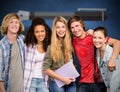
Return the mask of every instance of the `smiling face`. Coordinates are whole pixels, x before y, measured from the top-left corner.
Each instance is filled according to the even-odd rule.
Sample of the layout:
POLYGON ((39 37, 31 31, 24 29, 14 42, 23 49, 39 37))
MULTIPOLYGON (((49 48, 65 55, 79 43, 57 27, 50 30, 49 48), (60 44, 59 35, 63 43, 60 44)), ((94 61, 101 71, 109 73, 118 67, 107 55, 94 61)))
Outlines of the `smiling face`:
POLYGON ((19 20, 14 17, 12 17, 9 22, 8 25, 8 34, 17 34, 19 30, 20 26, 20 24, 19 20))
POLYGON ((98 48, 103 48, 104 47, 106 42, 106 38, 103 32, 104 31, 98 30, 94 32, 93 37, 93 42, 97 49, 98 48))
POLYGON ((63 38, 65 36, 66 30, 66 25, 63 23, 58 21, 56 24, 56 33, 59 38, 63 38))
POLYGON ((71 27, 70 27, 73 34, 75 36, 79 38, 83 38, 85 32, 83 28, 83 25, 78 21, 73 22, 71 23, 71 27))
POLYGON ((45 27, 42 25, 38 25, 34 27, 34 34, 36 38, 38 43, 43 42, 43 41, 45 38, 46 34, 45 27))

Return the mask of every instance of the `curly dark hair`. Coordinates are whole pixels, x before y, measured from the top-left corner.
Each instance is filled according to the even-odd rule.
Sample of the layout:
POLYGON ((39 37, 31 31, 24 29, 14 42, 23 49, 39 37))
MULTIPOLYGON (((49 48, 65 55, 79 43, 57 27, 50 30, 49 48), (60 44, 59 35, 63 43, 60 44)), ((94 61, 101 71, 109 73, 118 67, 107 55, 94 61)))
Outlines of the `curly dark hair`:
POLYGON ((32 22, 32 23, 27 32, 25 38, 24 43, 25 41, 26 46, 32 45, 32 46, 36 44, 37 44, 37 40, 35 36, 34 35, 34 27, 38 25, 41 25, 45 27, 46 35, 46 36, 43 42, 43 47, 46 52, 48 46, 51 42, 51 36, 52 32, 50 28, 46 23, 44 19, 39 17, 37 17, 33 19, 32 22))

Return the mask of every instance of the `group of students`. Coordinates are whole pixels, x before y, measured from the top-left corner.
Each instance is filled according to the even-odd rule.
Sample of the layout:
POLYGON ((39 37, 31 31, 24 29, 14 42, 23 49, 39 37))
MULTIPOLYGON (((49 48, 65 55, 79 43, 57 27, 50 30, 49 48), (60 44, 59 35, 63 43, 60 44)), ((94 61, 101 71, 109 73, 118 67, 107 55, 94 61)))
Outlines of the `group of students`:
POLYGON ((120 50, 120 42, 119 40, 108 37, 106 28, 101 26, 94 29, 94 31, 90 35, 86 32, 85 25, 83 19, 79 16, 75 15, 71 16, 68 22, 63 16, 58 16, 54 18, 51 31, 50 27, 46 23, 44 19, 39 17, 34 18, 24 38, 22 34, 24 27, 18 15, 14 13, 9 13, 3 18, 2 24, 0 28, 3 35, 3 37, 0 42, 0 92, 104 92, 119 92, 120 84, 120 55, 119 56, 120 50), (75 81, 75 79, 70 77, 69 76, 65 77, 54 72, 65 64, 71 61, 72 59, 76 68, 80 74, 79 79, 75 81), (65 83, 65 86, 60 87, 56 84, 55 79, 59 80, 65 83), (74 57, 75 54, 78 59, 78 62, 74 57))

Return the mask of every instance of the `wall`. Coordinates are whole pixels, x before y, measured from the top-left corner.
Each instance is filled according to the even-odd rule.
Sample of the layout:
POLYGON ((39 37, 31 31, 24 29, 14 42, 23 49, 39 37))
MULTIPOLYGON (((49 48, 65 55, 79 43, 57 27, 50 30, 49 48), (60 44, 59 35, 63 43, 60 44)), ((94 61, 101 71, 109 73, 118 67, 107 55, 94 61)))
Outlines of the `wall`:
MULTIPOLYGON (((105 26, 108 30, 109 36, 116 38, 120 40, 120 32, 119 28, 120 24, 120 17, 119 19, 120 14, 119 9, 120 11, 120 2, 119 4, 118 0, 2 0, 4 1, 0 1, 0 25, 1 23, 3 18, 7 13, 12 12, 18 12, 18 10, 23 10, 33 12, 73 12, 73 13, 77 11, 78 8, 107 8, 107 13, 108 17, 106 21, 85 21, 87 30, 88 29, 91 28, 93 29, 98 26, 105 26)), ((31 20, 25 20, 27 21, 23 21, 23 22, 25 26, 25 33, 31 22, 31 20)), ((46 21, 50 26, 51 28, 52 23, 52 19, 46 19, 46 21)))

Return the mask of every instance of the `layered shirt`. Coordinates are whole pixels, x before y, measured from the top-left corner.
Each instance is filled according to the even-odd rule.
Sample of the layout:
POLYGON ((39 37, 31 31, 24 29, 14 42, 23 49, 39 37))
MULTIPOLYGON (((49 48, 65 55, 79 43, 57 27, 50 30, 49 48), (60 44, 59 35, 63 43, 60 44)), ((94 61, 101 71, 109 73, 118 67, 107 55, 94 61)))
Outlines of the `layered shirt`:
MULTIPOLYGON (((9 92, 10 88, 10 71, 9 74, 8 79, 5 78, 7 71, 9 67, 9 64, 10 60, 9 62, 10 54, 10 42, 7 37, 6 35, 1 39, 0 44, 0 81, 3 81, 5 85, 7 82, 8 88, 7 86, 6 92, 9 92)), ((19 46, 20 50, 21 59, 22 69, 24 69, 24 41, 23 43, 24 36, 23 35, 19 35, 17 38, 17 42, 19 46)))
MULTIPOLYGON (((100 58, 100 52, 98 48, 97 51, 97 59, 99 67, 101 73, 102 79, 104 82, 106 86, 107 87, 111 89, 112 90, 116 88, 117 86, 117 88, 120 87, 120 54, 118 57, 116 60, 117 61, 113 61, 116 62, 116 70, 115 70, 112 72, 109 71, 108 66, 108 62, 112 54, 113 50, 113 48, 107 44, 106 47, 103 59, 100 58)), ((116 91, 110 91, 113 92, 118 92, 116 91)))
POLYGON ((45 54, 44 52, 40 57, 40 54, 38 58, 38 54, 36 45, 32 46, 33 45, 27 46, 25 44, 25 63, 24 78, 24 92, 29 92, 29 90, 33 76, 35 78, 40 78, 45 80, 46 85, 47 87, 47 84, 48 76, 43 73, 43 65, 42 65, 45 54))

